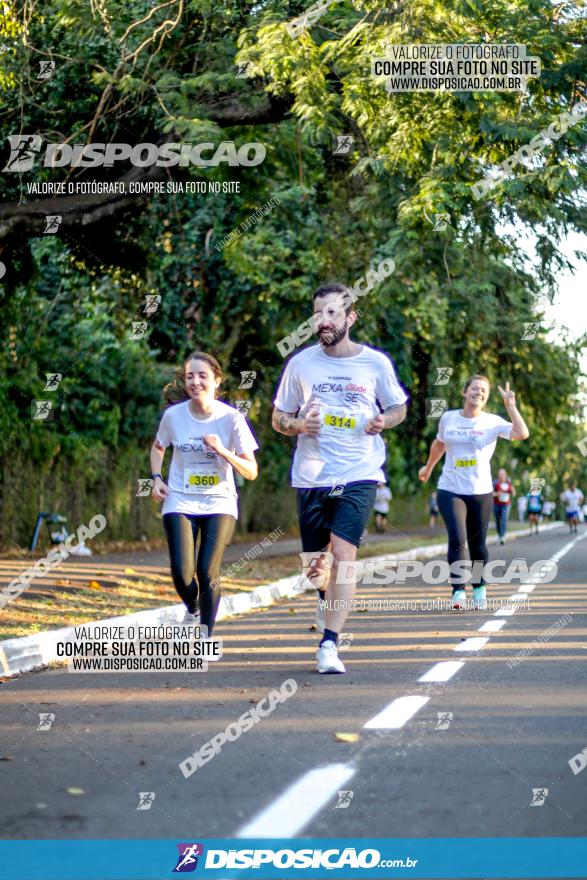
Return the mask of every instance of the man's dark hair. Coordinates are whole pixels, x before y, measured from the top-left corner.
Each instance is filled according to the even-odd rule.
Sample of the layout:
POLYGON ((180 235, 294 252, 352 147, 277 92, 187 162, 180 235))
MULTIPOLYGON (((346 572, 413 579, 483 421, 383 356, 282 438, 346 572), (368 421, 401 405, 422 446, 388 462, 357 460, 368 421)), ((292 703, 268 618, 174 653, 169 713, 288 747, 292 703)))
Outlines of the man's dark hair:
MULTIPOLYGON (((343 294, 347 293, 348 289, 346 286, 338 282, 326 282, 318 287, 313 294, 313 305, 316 298, 326 296, 332 294, 343 294)), ((354 308, 354 303, 351 301, 345 309, 345 314, 348 315, 354 308)))

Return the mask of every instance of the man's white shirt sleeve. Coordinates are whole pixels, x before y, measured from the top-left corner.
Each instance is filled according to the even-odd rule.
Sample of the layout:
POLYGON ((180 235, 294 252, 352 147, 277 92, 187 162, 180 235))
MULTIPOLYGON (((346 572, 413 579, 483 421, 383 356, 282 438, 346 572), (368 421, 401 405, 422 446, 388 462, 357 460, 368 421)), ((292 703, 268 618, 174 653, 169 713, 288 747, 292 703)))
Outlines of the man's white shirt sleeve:
POLYGON ((279 385, 274 402, 275 407, 283 412, 292 413, 296 413, 301 407, 304 401, 302 391, 296 375, 296 370, 291 360, 286 366, 279 385))
POLYGON ((381 365, 382 369, 377 373, 376 390, 376 396, 383 410, 387 409, 388 407, 405 403, 409 399, 401 387, 398 381, 391 361, 384 354, 381 359, 381 365))

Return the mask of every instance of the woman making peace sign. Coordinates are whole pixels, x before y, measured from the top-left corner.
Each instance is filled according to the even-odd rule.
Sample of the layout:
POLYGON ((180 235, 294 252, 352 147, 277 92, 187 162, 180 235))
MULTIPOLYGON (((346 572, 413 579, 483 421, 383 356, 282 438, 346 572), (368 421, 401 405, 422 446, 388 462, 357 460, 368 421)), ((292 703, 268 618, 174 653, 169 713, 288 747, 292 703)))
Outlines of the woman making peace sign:
POLYGON ((490 394, 490 381, 483 375, 475 375, 467 380, 463 390, 464 404, 462 410, 448 410, 440 419, 437 436, 432 444, 426 465, 420 469, 418 477, 423 483, 427 482, 436 463, 446 453, 442 474, 438 482, 438 506, 448 531, 448 562, 451 567, 452 607, 459 610, 466 606, 466 594, 459 582, 463 574, 452 564, 465 559, 467 545, 473 568, 473 608, 487 608, 485 582, 481 568, 488 562, 486 538, 493 502, 493 486, 490 463, 498 439, 523 440, 528 438, 529 431, 516 406, 515 394, 506 382, 505 389, 498 387, 512 422, 483 410, 490 394))

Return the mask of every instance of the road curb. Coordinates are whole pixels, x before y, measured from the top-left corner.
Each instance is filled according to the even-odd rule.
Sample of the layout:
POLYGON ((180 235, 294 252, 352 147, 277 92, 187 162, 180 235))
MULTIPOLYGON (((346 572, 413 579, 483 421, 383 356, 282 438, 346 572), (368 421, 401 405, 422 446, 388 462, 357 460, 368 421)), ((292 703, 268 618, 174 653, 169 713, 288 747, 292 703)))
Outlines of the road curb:
MULTIPOLYGON (((0 677, 11 677, 45 667, 57 659, 56 644, 74 638, 76 626, 70 626, 27 636, 0 641, 0 677)), ((270 584, 260 586, 249 592, 238 593, 221 597, 217 620, 248 613, 253 610, 270 606, 284 599, 293 598, 313 588, 305 578, 301 579, 299 575, 293 575, 270 584)), ((183 619, 184 611, 183 602, 170 606, 102 620, 92 621, 92 625, 115 626, 128 625, 155 626, 163 624, 176 624, 183 619)), ((434 544, 422 546, 395 553, 362 558, 360 562, 373 562, 427 558, 446 552, 446 541, 434 544)), ((529 535, 529 528, 510 533, 508 541, 529 535)), ((541 533, 560 526, 561 522, 541 526, 541 533)), ((498 543, 498 536, 492 536, 487 539, 488 544, 498 543)))

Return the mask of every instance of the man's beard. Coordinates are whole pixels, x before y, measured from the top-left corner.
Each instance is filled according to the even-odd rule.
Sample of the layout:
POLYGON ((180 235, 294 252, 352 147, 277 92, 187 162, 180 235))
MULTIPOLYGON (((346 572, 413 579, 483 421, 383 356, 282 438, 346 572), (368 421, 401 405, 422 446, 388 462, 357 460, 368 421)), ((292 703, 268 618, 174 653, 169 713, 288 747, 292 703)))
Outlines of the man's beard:
POLYGON ((329 331, 325 334, 318 333, 318 339, 321 346, 326 348, 336 345, 346 334, 348 330, 348 322, 346 321, 339 327, 329 331))

